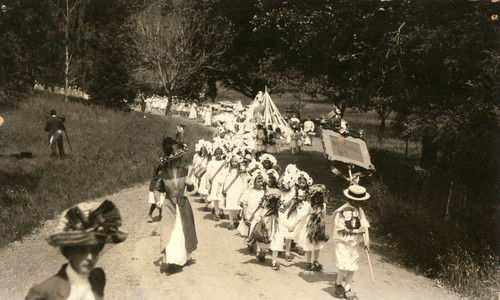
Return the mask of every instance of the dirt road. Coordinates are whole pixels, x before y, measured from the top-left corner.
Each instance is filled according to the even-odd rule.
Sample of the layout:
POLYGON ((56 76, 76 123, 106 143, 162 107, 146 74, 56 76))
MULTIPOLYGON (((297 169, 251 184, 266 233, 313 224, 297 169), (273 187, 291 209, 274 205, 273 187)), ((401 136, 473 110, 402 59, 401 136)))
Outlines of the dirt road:
MULTIPOLYGON (((209 213, 203 211, 204 204, 197 202, 195 198, 189 197, 193 207, 199 243, 198 248, 193 254, 194 263, 177 273, 169 275, 160 272, 159 233, 159 222, 147 223, 146 218, 149 207, 147 203, 148 185, 144 183, 98 200, 110 199, 119 207, 123 220, 123 229, 130 234, 124 243, 105 247, 98 264, 106 270, 107 282, 105 293, 107 299, 262 299, 333 299, 334 287, 336 276, 332 242, 327 242, 321 253, 320 261, 326 269, 322 273, 305 271, 305 258, 296 254, 293 262, 287 262, 280 256, 281 271, 272 270, 269 256, 263 265, 254 256, 247 254, 243 239, 234 231, 227 230, 228 220, 214 221, 209 213)), ((55 248, 49 246, 44 239, 54 223, 53 219, 45 223, 38 231, 27 237, 21 242, 15 242, 0 250, 0 299, 23 299, 30 287, 56 273, 65 261, 55 248)), ((365 255, 361 255, 360 270, 355 274, 353 289, 361 299, 393 299, 397 300, 422 299, 458 299, 458 297, 436 286, 433 281, 386 262, 379 256, 372 253, 371 257, 376 283, 371 282, 365 255)), ((305 151, 321 151, 320 141, 316 139, 314 147, 304 148, 305 151)), ((332 230, 331 219, 326 229, 332 230)))
MULTIPOLYGON (((333 253, 333 244, 329 241, 322 250, 320 260, 326 270, 322 273, 305 271, 304 257, 296 256, 292 262, 286 262, 281 258, 282 267, 280 271, 272 271, 269 257, 263 265, 253 256, 248 255, 242 238, 236 235, 236 231, 227 230, 228 221, 224 219, 218 222, 213 221, 210 214, 203 211, 204 204, 195 201, 191 198, 193 206, 199 241, 199 249, 193 253, 194 264, 186 267, 180 272, 168 276, 160 271, 159 237, 154 234, 159 231, 159 222, 147 223, 147 185, 143 184, 106 197, 116 203, 120 209, 123 218, 124 228, 130 235, 124 243, 112 246, 106 246, 99 263, 107 273, 106 299, 217 299, 332 299, 334 289, 333 285, 336 277, 333 253)), ((57 272, 64 260, 57 250, 47 245, 44 238, 54 221, 48 221, 39 231, 28 237, 22 242, 15 242, 0 251, 0 299, 22 299, 30 287, 57 272)), ((371 283, 365 256, 360 259, 361 270, 356 273, 353 288, 361 299, 457 299, 457 297, 435 286, 434 282, 421 276, 417 276, 401 268, 385 262, 377 255, 371 254, 376 283, 371 283)))

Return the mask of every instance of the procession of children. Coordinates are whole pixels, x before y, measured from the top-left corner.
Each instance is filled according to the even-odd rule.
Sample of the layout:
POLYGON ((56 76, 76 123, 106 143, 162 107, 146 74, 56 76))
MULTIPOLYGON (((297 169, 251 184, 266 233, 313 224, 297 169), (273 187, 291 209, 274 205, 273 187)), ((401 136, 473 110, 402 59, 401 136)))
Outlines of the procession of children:
MULTIPOLYGON (((326 205, 329 195, 325 185, 316 183, 312 177, 292 163, 283 169, 279 166, 276 158, 261 148, 251 148, 247 139, 232 130, 223 131, 216 134, 212 142, 205 140, 200 140, 196 143, 192 162, 182 179, 197 200, 205 202, 205 209, 212 214, 211 220, 215 222, 226 216, 229 220, 228 230, 236 230, 244 239, 248 252, 254 254, 261 263, 266 263, 266 256, 270 255, 272 270, 280 270, 279 252, 283 252, 285 261, 292 261, 294 257, 291 253, 292 249, 301 254, 305 254, 305 270, 321 272, 323 268, 320 259, 321 250, 330 237, 326 235, 326 205)), ((350 289, 354 273, 358 268, 358 245, 369 247, 368 223, 361 205, 370 197, 364 188, 358 185, 352 185, 343 192, 348 202, 334 212, 334 228, 332 241, 336 246, 335 254, 338 271, 338 275, 335 288, 335 296, 341 298, 358 299, 350 289)), ((150 188, 150 199, 151 209, 147 220, 152 222, 152 214, 158 206, 161 218, 163 203, 169 197, 164 182, 156 169, 150 188)), ((174 237, 173 233, 160 250, 165 256, 165 263, 184 266, 188 261, 190 253, 195 250, 196 246, 186 250, 182 249, 181 259, 174 262, 169 256, 179 257, 169 245, 174 237)), ((182 242, 187 241, 187 236, 183 237, 177 221, 169 231, 180 232, 182 242)), ((183 153, 187 151, 184 144, 171 141, 183 153)), ((190 234, 190 239, 197 243, 196 232, 190 234)))

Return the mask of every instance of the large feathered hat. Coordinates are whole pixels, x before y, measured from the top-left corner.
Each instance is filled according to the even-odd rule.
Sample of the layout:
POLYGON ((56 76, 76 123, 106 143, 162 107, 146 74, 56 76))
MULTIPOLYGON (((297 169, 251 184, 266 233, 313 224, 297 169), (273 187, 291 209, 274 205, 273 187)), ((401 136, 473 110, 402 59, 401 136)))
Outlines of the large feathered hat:
POLYGON ((162 150, 163 148, 164 155, 160 157, 160 161, 163 163, 176 159, 188 153, 189 149, 186 144, 177 142, 174 138, 166 137, 163 141, 162 146, 162 150))
POLYGON ((127 233, 120 231, 118 227, 122 226, 120 213, 114 204, 110 200, 106 200, 101 203, 97 202, 88 202, 80 203, 64 211, 58 221, 55 228, 47 239, 48 243, 53 246, 84 246, 95 245, 103 243, 120 243, 126 239, 127 233))

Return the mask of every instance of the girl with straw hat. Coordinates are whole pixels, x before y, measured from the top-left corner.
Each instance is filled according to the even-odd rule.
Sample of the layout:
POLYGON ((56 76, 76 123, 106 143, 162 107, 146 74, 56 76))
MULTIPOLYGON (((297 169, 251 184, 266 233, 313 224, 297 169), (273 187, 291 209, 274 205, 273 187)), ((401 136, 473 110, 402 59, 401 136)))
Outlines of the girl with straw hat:
POLYGON ((348 200, 348 202, 336 210, 333 215, 334 221, 334 229, 333 238, 336 245, 335 255, 338 270, 338 274, 336 283, 335 294, 338 297, 344 297, 351 300, 358 299, 356 295, 351 290, 351 283, 353 279, 354 273, 359 268, 358 263, 359 254, 357 246, 364 243, 365 247, 369 248, 369 239, 368 230, 370 226, 363 211, 362 206, 366 200, 370 198, 370 194, 366 192, 364 187, 357 185, 351 185, 349 188, 344 190, 344 194, 348 200))

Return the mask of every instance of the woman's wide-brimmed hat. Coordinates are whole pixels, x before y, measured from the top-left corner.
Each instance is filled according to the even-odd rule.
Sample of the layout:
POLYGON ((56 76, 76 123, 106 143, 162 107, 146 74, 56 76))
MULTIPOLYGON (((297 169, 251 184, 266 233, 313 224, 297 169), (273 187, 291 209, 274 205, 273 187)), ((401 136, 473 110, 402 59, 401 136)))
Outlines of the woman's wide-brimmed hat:
POLYGON ((344 195, 348 198, 357 201, 362 201, 366 200, 370 198, 370 194, 368 193, 364 187, 357 185, 352 185, 348 187, 350 188, 344 190, 344 195))
POLYGON ((189 152, 189 149, 186 144, 177 142, 175 139, 168 137, 163 140, 162 147, 164 154, 164 155, 160 157, 160 162, 164 163, 170 161, 174 160, 184 155, 189 152))
POLYGON ((115 205, 110 200, 106 200, 101 203, 97 202, 88 202, 80 203, 68 209, 62 213, 54 230, 49 236, 47 240, 50 245, 59 247, 68 246, 88 246, 107 243, 119 243, 124 241, 127 237, 127 233, 120 231, 119 227, 122 225, 120 213, 115 205))

